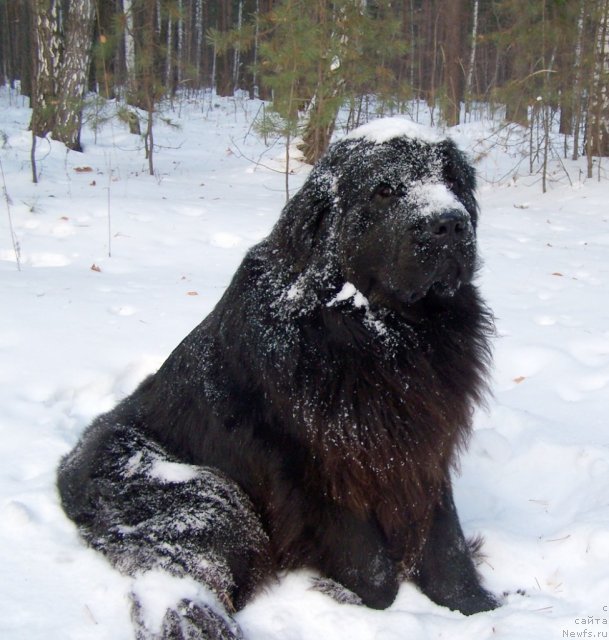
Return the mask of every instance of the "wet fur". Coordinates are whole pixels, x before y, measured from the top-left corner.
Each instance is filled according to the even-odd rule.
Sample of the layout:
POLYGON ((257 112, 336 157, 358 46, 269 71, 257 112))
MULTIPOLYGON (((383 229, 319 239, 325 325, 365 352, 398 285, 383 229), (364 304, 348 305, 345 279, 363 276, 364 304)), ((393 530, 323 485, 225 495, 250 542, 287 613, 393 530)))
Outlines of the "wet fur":
MULTIPOLYGON (((450 472, 469 433, 472 410, 484 395, 492 321, 471 280, 476 269, 475 236, 477 213, 474 171, 450 140, 434 144, 398 137, 381 145, 358 138, 335 144, 287 206, 270 236, 250 250, 216 308, 173 352, 161 368, 111 412, 98 418, 59 467, 59 487, 65 511, 78 525, 85 539, 125 572, 134 575, 156 567, 175 575, 190 575, 209 587, 229 611, 242 607, 260 585, 279 570, 307 566, 344 585, 367 605, 381 609, 392 603, 401 580, 409 577, 436 602, 468 614, 496 607, 496 601, 481 586, 452 501, 450 472), (467 241, 439 245, 413 199, 402 192, 425 180, 447 184, 469 226, 467 241), (395 197, 378 190, 378 184, 398 185, 395 197), (358 294, 342 295, 346 282, 356 284, 358 294), (179 464, 193 465, 175 479, 166 470, 179 471, 179 464)), ((200 637, 232 637, 219 624, 217 635, 201 629, 200 637)), ((167 613, 175 628, 180 606, 167 613)))

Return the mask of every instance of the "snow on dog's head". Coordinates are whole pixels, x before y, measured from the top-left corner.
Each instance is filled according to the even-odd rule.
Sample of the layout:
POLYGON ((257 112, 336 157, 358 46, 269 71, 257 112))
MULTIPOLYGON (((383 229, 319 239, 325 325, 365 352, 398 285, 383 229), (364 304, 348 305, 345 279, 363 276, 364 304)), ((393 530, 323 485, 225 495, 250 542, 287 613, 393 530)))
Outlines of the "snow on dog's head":
POLYGON ((394 116, 394 117, 384 118, 373 120, 353 130, 346 135, 344 139, 363 139, 376 144, 381 144, 395 138, 404 137, 434 144, 440 142, 443 138, 437 129, 425 126, 414 122, 405 117, 394 116))
POLYGON ((350 282, 373 307, 394 308, 413 304, 428 296, 453 296, 462 285, 470 283, 476 268, 475 230, 477 221, 474 170, 454 142, 432 129, 418 125, 404 118, 390 118, 375 121, 358 128, 332 146, 315 167, 302 188, 287 205, 278 226, 277 237, 290 239, 288 254, 294 257, 293 270, 299 273, 299 291, 304 291, 302 273, 316 273, 310 280, 320 287, 330 277, 337 278, 335 296, 344 282, 350 282))

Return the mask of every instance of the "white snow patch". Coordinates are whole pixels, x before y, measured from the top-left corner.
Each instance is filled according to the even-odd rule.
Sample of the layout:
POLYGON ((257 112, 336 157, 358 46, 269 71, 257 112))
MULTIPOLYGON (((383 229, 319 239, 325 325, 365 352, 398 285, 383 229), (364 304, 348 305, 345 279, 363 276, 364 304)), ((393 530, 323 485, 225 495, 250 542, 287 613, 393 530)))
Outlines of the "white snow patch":
POLYGON ((234 234, 225 232, 216 233, 212 236, 211 243, 212 245, 221 248, 230 249, 239 246, 243 242, 242 238, 234 234))
POLYGON ((5 526, 12 527, 20 531, 23 527, 35 522, 36 518, 30 508, 22 502, 17 500, 11 500, 2 508, 2 516, 5 526))
POLYGON ((417 211, 423 216, 433 215, 446 210, 458 210, 466 212, 466 209, 453 193, 449 190, 445 184, 432 182, 428 183, 422 183, 418 182, 412 184, 409 190, 409 196, 417 205, 417 211))
POLYGON ((160 632, 164 616, 168 609, 175 608, 182 600, 186 599, 193 602, 207 605, 217 611, 222 610, 215 596, 207 589, 198 583, 194 579, 175 577, 160 570, 151 570, 140 576, 134 581, 132 592, 136 597, 137 601, 142 605, 141 612, 146 629, 152 634, 156 634, 160 632))
POLYGON ((369 303, 366 297, 360 292, 357 289, 351 282, 345 282, 341 290, 337 293, 335 297, 327 303, 328 307, 334 306, 336 303, 352 299, 355 307, 369 307, 369 303))
POLYGON ((109 313, 116 315, 126 317, 134 315, 137 312, 136 308, 130 305, 125 305, 121 306, 114 306, 109 308, 109 313))
POLYGON ((127 479, 132 476, 139 470, 141 463, 143 459, 143 452, 139 451, 129 458, 126 465, 124 475, 127 479))
POLYGON ((65 221, 56 225, 52 228, 51 233, 54 237, 59 238, 66 238, 75 235, 76 231, 73 226, 65 221))
POLYGON ((377 144, 381 144, 395 138, 404 137, 413 139, 432 144, 438 143, 444 139, 441 133, 436 129, 416 123, 405 117, 395 116, 393 117, 377 119, 369 122, 353 130, 346 135, 344 139, 364 139, 377 144))
POLYGON ((375 331, 379 335, 385 335, 387 330, 383 322, 376 318, 370 309, 369 302, 367 298, 350 282, 345 282, 342 288, 330 301, 326 303, 326 307, 331 307, 340 302, 351 300, 353 305, 357 308, 364 308, 365 312, 364 323, 375 331))
POLYGON ((197 477, 199 473, 198 467, 192 465, 177 463, 157 459, 152 464, 147 474, 152 478, 168 483, 178 483, 191 481, 197 477))
POLYGON ((6 250, 0 250, 0 261, 3 261, 16 262, 17 260, 14 249, 8 249, 6 250))
POLYGON ((24 261, 35 267, 62 267, 70 264, 70 259, 66 256, 58 253, 40 252, 41 253, 24 254, 24 261))
POLYGON ((292 301, 297 299, 301 297, 303 293, 303 288, 296 283, 291 285, 286 294, 287 299, 292 301))

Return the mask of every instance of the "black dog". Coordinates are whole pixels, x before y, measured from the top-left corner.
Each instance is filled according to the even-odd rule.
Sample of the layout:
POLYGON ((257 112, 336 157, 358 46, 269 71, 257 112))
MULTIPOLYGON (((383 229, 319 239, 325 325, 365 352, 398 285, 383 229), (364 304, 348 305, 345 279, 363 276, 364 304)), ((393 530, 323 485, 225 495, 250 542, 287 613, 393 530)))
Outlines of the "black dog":
MULTIPOLYGON (((211 589, 225 609, 185 599, 168 608, 158 633, 163 638, 236 638, 242 635, 227 613, 242 607, 260 584, 279 570, 307 566, 346 587, 370 607, 385 608, 394 601, 401 579, 411 579, 436 603, 470 614, 494 608, 498 602, 481 586, 453 504, 450 470, 470 430, 472 409, 484 392, 492 321, 475 288, 477 211, 474 171, 451 140, 409 135, 414 127, 402 119, 366 126, 331 148, 284 210, 270 236, 250 250, 217 307, 174 351, 160 369, 111 412, 97 418, 59 468, 59 487, 64 507, 90 545, 101 551, 121 570, 135 576, 152 569, 193 579, 211 589)), ((138 638, 150 637, 140 605, 135 605, 138 638)))

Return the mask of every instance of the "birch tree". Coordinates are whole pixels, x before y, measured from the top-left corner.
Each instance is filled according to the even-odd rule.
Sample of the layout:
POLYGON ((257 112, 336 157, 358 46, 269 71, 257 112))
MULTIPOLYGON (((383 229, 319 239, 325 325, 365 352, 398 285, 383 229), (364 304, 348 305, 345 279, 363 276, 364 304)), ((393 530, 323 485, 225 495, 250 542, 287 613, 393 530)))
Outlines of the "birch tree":
POLYGON ((592 156, 609 156, 609 90, 608 86, 609 74, 609 0, 598 0, 596 8, 598 17, 597 22, 598 27, 595 39, 596 51, 594 69, 590 94, 590 104, 588 118, 587 145, 588 167, 588 177, 592 177, 592 156))
POLYGON ((177 57, 178 61, 177 66, 177 80, 178 86, 181 85, 183 78, 184 45, 184 31, 183 8, 183 0, 178 0, 178 13, 177 36, 177 57))
POLYGON ((167 20, 166 47, 165 76, 165 81, 166 87, 173 89, 173 53, 172 49, 173 37, 173 30, 172 15, 170 11, 167 20))
POLYGON ((82 110, 91 56, 94 10, 93 0, 72 0, 69 4, 68 14, 66 18, 63 54, 58 76, 58 97, 55 121, 52 132, 54 138, 61 141, 72 150, 81 151, 80 137, 82 121, 82 110))
POLYGON ((31 8, 34 21, 34 39, 36 43, 36 67, 32 106, 31 130, 35 136, 43 137, 50 133, 69 148, 81 151, 80 136, 83 104, 91 53, 94 10, 93 0, 74 0, 66 4, 67 14, 62 11, 61 0, 32 0, 31 8))
POLYGON ((574 83, 572 99, 572 105, 570 110, 573 115, 572 129, 574 138, 573 143, 573 152, 572 159, 577 160, 579 156, 579 139, 580 127, 583 111, 582 107, 581 90, 583 82, 584 56, 583 46, 584 44, 584 30, 586 11, 586 0, 580 0, 580 5, 577 26, 577 36, 574 60, 574 83))
POLYGON ((239 40, 243 24, 243 0, 239 0, 238 7, 238 12, 237 25, 236 29, 238 36, 236 41, 236 45, 234 49, 233 72, 233 87, 236 91, 239 87, 240 68, 241 62, 240 58, 241 50, 239 40))
POLYGON ((258 66, 260 33, 259 28, 260 20, 259 22, 260 8, 259 0, 256 0, 254 17, 255 21, 254 41, 253 64, 252 93, 252 97, 258 98, 260 94, 258 83, 258 66))
POLYGON ((466 104, 466 110, 469 110, 471 100, 473 91, 473 78, 476 59, 478 32, 479 0, 474 0, 473 5, 473 14, 471 36, 470 56, 466 79, 464 92, 466 104))
POLYGON ((202 0, 196 0, 195 5, 195 36, 196 40, 195 53, 196 78, 198 83, 200 82, 201 76, 201 62, 204 32, 202 0))
POLYGON ((132 0, 123 0, 124 26, 124 47, 125 63, 127 79, 127 100, 130 102, 137 91, 136 68, 135 36, 134 21, 134 9, 132 0))
POLYGON ((36 45, 35 70, 33 85, 32 106, 33 110, 30 127, 35 136, 44 137, 51 132, 55 124, 56 108, 58 97, 58 81, 61 56, 60 7, 60 0, 31 0, 31 7, 34 31, 34 41, 36 45))

